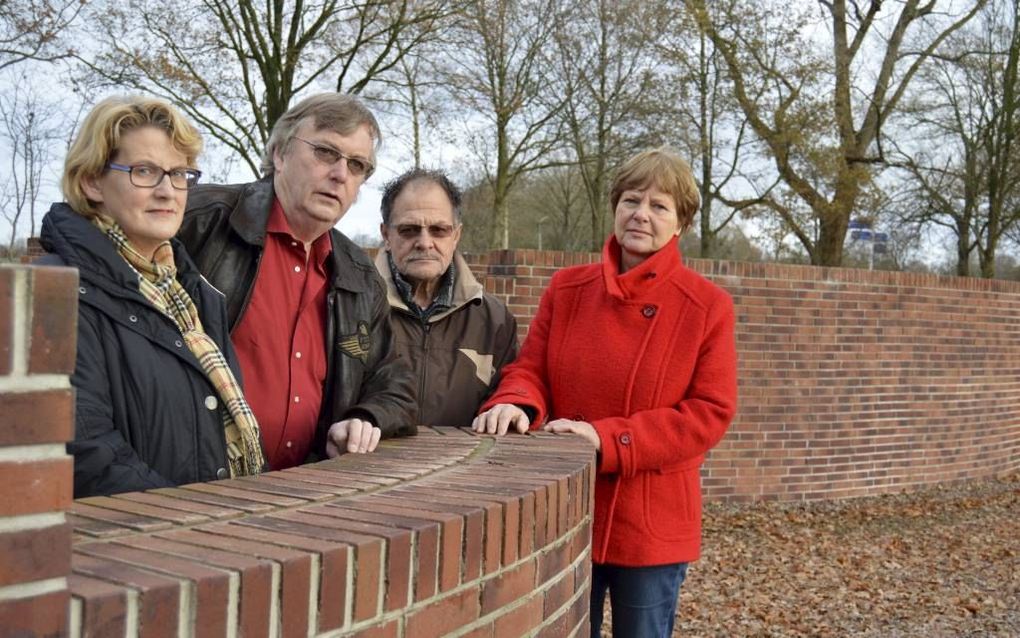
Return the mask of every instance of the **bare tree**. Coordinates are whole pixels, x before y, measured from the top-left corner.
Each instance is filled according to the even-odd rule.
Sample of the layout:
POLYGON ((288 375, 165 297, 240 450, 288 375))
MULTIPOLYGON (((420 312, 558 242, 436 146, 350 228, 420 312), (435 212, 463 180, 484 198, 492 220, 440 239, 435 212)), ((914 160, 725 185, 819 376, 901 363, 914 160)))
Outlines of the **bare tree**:
POLYGON ((58 110, 54 105, 46 102, 27 85, 27 79, 22 77, 20 82, 0 96, 0 138, 10 148, 3 180, 0 184, 0 211, 10 226, 9 250, 14 247, 20 229, 27 220, 29 236, 36 236, 36 222, 40 204, 39 198, 44 176, 52 173, 50 165, 56 155, 55 151, 61 136, 61 127, 57 121, 58 110))
MULTIPOLYGON (((747 118, 734 98, 724 61, 709 37, 694 22, 689 11, 675 12, 675 20, 662 39, 663 55, 675 69, 676 98, 669 101, 675 105, 676 124, 671 127, 678 142, 692 157, 692 167, 698 177, 701 204, 698 228, 700 257, 717 257, 717 238, 741 212, 761 204, 777 182, 775 177, 769 182, 756 179, 762 158, 755 147, 761 145, 749 129, 747 118), (757 186, 761 193, 754 193, 757 186), (722 216, 713 215, 717 210, 722 216)), ((718 16, 724 14, 727 2, 732 6, 733 0, 718 0, 708 9, 718 16)), ((749 97, 757 103, 760 98, 761 89, 758 94, 749 97)), ((729 237, 739 236, 730 232, 729 237)))
POLYGON ((656 72, 659 61, 655 48, 660 34, 666 28, 671 12, 668 2, 636 0, 586 0, 573 6, 570 17, 556 35, 560 79, 558 84, 566 97, 561 115, 570 150, 577 163, 590 220, 591 237, 590 250, 599 250, 608 232, 607 216, 611 219, 608 198, 608 186, 612 171, 637 149, 661 141, 661 131, 652 132, 651 117, 667 109, 668 93, 662 87, 664 78, 656 72))
POLYGON ((68 57, 73 54, 73 49, 62 45, 59 37, 75 20, 88 0, 1 0, 0 5, 0 71, 10 66, 27 60, 54 61, 68 57))
POLYGON ((562 92, 554 83, 548 55, 554 31, 561 25, 561 3, 556 0, 470 0, 458 24, 454 50, 448 51, 444 81, 456 103, 460 105, 473 151, 485 165, 486 178, 491 188, 494 216, 492 244, 508 249, 510 241, 509 196, 518 179, 529 172, 567 163, 561 156, 562 140, 556 118, 564 106, 562 92))
POLYGON ((447 13, 445 0, 369 0, 361 3, 332 0, 257 3, 252 0, 184 0, 170 4, 157 0, 138 0, 127 5, 112 0, 94 4, 89 17, 103 50, 97 55, 78 56, 94 81, 121 88, 125 86, 163 96, 177 104, 200 126, 239 157, 258 175, 260 152, 276 120, 286 111, 295 96, 318 87, 356 94, 399 63, 423 35, 436 27, 447 13))
POLYGON ((972 256, 976 255, 981 277, 995 277, 996 253, 1003 238, 1020 223, 1020 149, 1013 143, 1018 130, 1017 65, 1020 54, 1020 20, 1015 2, 1012 7, 1002 4, 990 4, 968 28, 953 38, 944 55, 934 61, 919 76, 918 91, 906 110, 913 137, 924 141, 897 145, 898 165, 909 175, 901 195, 908 198, 901 216, 905 223, 917 226, 933 225, 949 231, 955 242, 956 275, 970 276, 972 256))
POLYGON ((721 54, 733 83, 735 97, 754 132, 765 144, 775 168, 787 188, 810 209, 812 225, 806 227, 778 197, 770 196, 765 203, 794 233, 816 265, 840 265, 849 221, 862 190, 874 178, 874 168, 883 165, 882 128, 896 111, 902 96, 924 62, 939 50, 946 38, 966 24, 987 1, 973 0, 962 14, 948 17, 936 10, 936 0, 818 0, 828 22, 830 52, 825 56, 812 55, 812 42, 804 18, 785 19, 769 13, 774 9, 738 1, 722 22, 709 8, 705 0, 686 1, 698 24, 721 54))

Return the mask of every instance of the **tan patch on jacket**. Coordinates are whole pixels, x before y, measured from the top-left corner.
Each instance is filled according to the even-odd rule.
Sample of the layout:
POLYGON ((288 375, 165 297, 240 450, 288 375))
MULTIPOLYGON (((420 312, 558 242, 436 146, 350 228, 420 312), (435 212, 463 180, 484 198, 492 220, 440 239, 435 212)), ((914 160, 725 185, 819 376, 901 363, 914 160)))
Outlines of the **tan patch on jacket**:
POLYGON ((364 322, 359 322, 357 330, 354 334, 341 336, 339 342, 339 346, 342 352, 366 364, 371 343, 370 335, 368 325, 364 322))
POLYGON ((476 350, 465 348, 460 348, 459 351, 471 360, 475 364, 476 370, 476 376, 484 385, 489 385, 495 373, 493 362, 495 357, 490 354, 479 354, 476 350))

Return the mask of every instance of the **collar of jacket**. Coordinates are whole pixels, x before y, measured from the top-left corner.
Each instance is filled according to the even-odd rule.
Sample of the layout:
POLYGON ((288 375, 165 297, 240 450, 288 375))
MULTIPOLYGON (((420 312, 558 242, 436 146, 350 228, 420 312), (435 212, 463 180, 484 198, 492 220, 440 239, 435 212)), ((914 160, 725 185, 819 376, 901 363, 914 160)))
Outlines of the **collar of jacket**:
MULTIPOLYGON (((229 223, 233 230, 247 243, 261 248, 265 246, 266 227, 275 195, 273 176, 266 176, 254 182, 247 184, 239 196, 234 210, 230 212, 229 223)), ((366 292, 371 278, 364 275, 372 270, 366 259, 357 260, 351 252, 361 250, 343 234, 334 228, 329 231, 332 245, 332 267, 333 287, 355 292, 366 292), (359 274, 353 269, 360 270, 364 274, 359 274)))
MULTIPOLYGON (((453 289, 453 297, 451 306, 443 311, 436 313, 429 318, 429 323, 434 323, 456 311, 467 304, 473 302, 480 302, 484 294, 484 288, 473 275, 466 261, 459 252, 455 252, 453 260, 456 270, 456 277, 453 289)), ((388 263, 386 248, 380 247, 375 259, 375 264, 386 285, 388 303, 393 308, 410 313, 410 310, 397 291, 388 263)))
POLYGON ((624 273, 620 274, 621 248, 614 234, 610 236, 604 246, 602 256, 602 271, 606 289, 611 296, 623 300, 640 298, 650 293, 669 279, 682 265, 678 243, 679 237, 674 237, 665 245, 638 265, 624 273))
MULTIPOLYGON (((81 277, 113 294, 120 296, 125 289, 138 294, 138 275, 118 253, 112 241, 98 228, 85 218, 78 214, 67 203, 54 203, 43 219, 39 241, 48 252, 59 255, 67 265, 78 268, 81 277)), ((188 282, 199 277, 197 269, 178 240, 171 239, 178 279, 188 287, 188 282)))

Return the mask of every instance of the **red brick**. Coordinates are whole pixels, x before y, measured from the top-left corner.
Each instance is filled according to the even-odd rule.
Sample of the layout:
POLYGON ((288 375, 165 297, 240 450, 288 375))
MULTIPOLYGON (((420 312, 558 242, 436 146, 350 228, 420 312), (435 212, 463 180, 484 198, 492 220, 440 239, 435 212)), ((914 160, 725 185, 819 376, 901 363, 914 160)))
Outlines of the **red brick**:
POLYGON ((494 622, 494 638, 515 638, 528 635, 542 622, 542 608, 543 602, 541 596, 536 596, 499 617, 494 622))
POLYGON ((430 602, 423 608, 408 615, 405 627, 404 638, 432 638, 446 634, 470 624, 479 618, 479 593, 477 587, 468 587, 462 590, 430 602))
POLYGON ((535 560, 531 559, 511 569, 507 570, 483 581, 481 588, 481 596, 482 614, 486 615, 534 592, 536 588, 536 565, 535 560))
POLYGON ((412 484, 410 492, 391 490, 383 494, 374 495, 371 502, 388 503, 437 513, 456 512, 462 516, 464 529, 462 577, 463 581, 476 580, 481 574, 481 564, 484 550, 485 510, 477 505, 454 500, 440 504, 429 501, 427 495, 423 500, 422 491, 412 484))
POLYGON ((70 573, 71 526, 66 523, 50 527, 20 531, 0 532, 0 587, 40 580, 63 577, 70 573))
POLYGON ((234 518, 244 515, 245 511, 220 505, 214 505, 186 499, 174 498, 151 492, 132 492, 115 495, 115 499, 123 500, 167 509, 191 513, 214 519, 234 518))
POLYGON ((14 300, 14 281, 15 273, 20 269, 0 264, 0 375, 7 375, 11 373, 13 362, 13 330, 15 305, 14 300))
MULTIPOLYGON (((149 532, 167 529, 173 526, 169 521, 156 519, 149 517, 126 512, 91 506, 86 504, 79 500, 73 502, 70 508, 70 512, 75 515, 87 519, 91 519, 122 528, 126 534, 130 530, 149 532)), ((116 535, 111 531, 104 535, 111 536, 116 535)))
POLYGON ((562 542, 557 545, 548 548, 542 551, 538 556, 538 582, 540 585, 553 579, 567 568, 570 564, 569 559, 572 547, 571 542, 562 542))
POLYGON ((28 372, 34 374, 42 373, 67 374, 73 372, 75 363, 78 292, 78 274, 76 270, 68 268, 33 267, 31 295, 32 299, 31 344, 28 360, 28 372))
POLYGON ((91 543, 76 547, 77 553, 121 562, 155 572, 190 581, 195 595, 192 600, 194 612, 194 625, 197 636, 224 636, 227 630, 227 618, 230 595, 229 572, 208 567, 199 562, 113 543, 91 543))
POLYGON ((258 491, 247 489, 247 485, 228 480, 208 483, 197 483, 185 485, 182 489, 214 495, 230 497, 267 505, 282 507, 301 505, 309 501, 302 499, 292 498, 274 493, 268 493, 264 491, 258 491), (239 489, 242 485, 246 489, 239 489))
POLYGON ((144 638, 175 638, 178 633, 178 608, 181 584, 178 580, 150 573, 128 565, 104 559, 95 558, 75 553, 72 557, 72 568, 75 573, 132 587, 138 591, 138 615, 139 637, 144 638))
POLYGON ((68 587, 72 596, 81 602, 80 636, 124 636, 127 632, 127 588, 77 574, 73 574, 68 577, 68 587))
POLYGON ((16 637, 59 637, 68 635, 68 619, 69 597, 67 589, 36 596, 10 600, 0 600, 0 632, 3 636, 16 637))
POLYGON ((338 519, 348 519, 361 520, 370 519, 394 525, 403 529, 413 530, 415 534, 414 554, 411 564, 413 577, 414 601, 418 602, 434 596, 438 589, 439 524, 376 512, 329 506, 338 519))
POLYGON ((288 637, 307 637, 311 578, 311 557, 308 553, 263 542, 262 535, 253 530, 240 537, 207 532, 208 528, 215 528, 217 532, 230 526, 225 523, 202 527, 201 531, 181 530, 161 535, 162 538, 273 560, 280 565, 281 579, 279 627, 283 636, 288 637))
POLYGON ((264 638, 269 635, 268 612, 272 603, 272 562, 253 557, 170 540, 156 536, 135 536, 122 541, 124 545, 141 548, 149 551, 184 557, 222 568, 238 572, 240 577, 238 634, 248 638, 264 638))
POLYGON ((63 443, 73 439, 73 400, 71 391, 66 389, 10 393, 0 393, 0 446, 7 446, 49 443, 63 443))
POLYGON ((379 499, 374 498, 369 500, 356 499, 344 503, 351 508, 390 514, 439 523, 441 532, 438 572, 439 590, 444 593, 460 583, 464 520, 459 515, 424 510, 415 504, 399 505, 392 505, 379 499))
POLYGON ((249 513, 269 512, 275 509, 274 505, 219 494, 176 488, 162 488, 148 491, 146 493, 166 496, 195 503, 200 503, 231 508, 249 513))
POLYGON ((543 609, 542 617, 547 619, 558 613, 563 606, 568 602, 571 596, 575 593, 574 584, 574 574, 573 570, 567 570, 565 574, 545 590, 544 594, 543 609))
MULTIPOLYGON (((306 549, 320 548, 325 552, 335 552, 335 547, 314 545, 323 541, 330 541, 354 547, 354 620, 359 621, 374 617, 378 612, 379 603, 378 592, 384 562, 382 538, 318 524, 323 522, 322 518, 307 514, 302 511, 289 511, 270 517, 250 518, 240 522, 244 527, 249 525, 259 528, 263 534, 267 532, 285 534, 294 538, 302 538, 306 549)), ((345 569, 334 573, 329 579, 322 577, 323 588, 327 585, 337 589, 346 581, 346 563, 345 569)), ((324 600, 333 600, 337 594, 325 590, 320 598, 324 600)), ((238 526, 230 533, 238 533, 242 527, 238 526)))
MULTIPOLYGON (((404 608, 410 603, 411 585, 411 576, 414 560, 412 542, 418 535, 413 527, 400 527, 395 525, 391 517, 341 508, 319 506, 300 511, 315 514, 321 512, 329 518, 320 522, 328 523, 328 527, 380 537, 386 540, 385 565, 385 586, 384 611, 392 611, 404 608)), ((300 521, 314 524, 314 520, 309 520, 302 516, 300 521)), ((435 536, 436 531, 433 525, 428 531, 435 536)), ((420 546, 420 540, 414 543, 420 546)), ((319 515, 314 519, 322 519, 319 515)))
POLYGON ((196 524, 209 521, 210 517, 190 512, 158 506, 154 506, 128 499, 104 496, 77 499, 76 504, 117 511, 129 514, 135 514, 157 520, 163 520, 182 525, 196 524))
POLYGON ((0 512, 7 516, 13 516, 66 510, 71 505, 72 491, 72 461, 70 457, 39 460, 21 462, 0 462, 0 484, 3 488, 0 492, 0 512))
POLYGON ((380 625, 365 628, 351 634, 349 634, 350 638, 399 638, 400 635, 399 630, 400 626, 398 620, 394 620, 380 625))

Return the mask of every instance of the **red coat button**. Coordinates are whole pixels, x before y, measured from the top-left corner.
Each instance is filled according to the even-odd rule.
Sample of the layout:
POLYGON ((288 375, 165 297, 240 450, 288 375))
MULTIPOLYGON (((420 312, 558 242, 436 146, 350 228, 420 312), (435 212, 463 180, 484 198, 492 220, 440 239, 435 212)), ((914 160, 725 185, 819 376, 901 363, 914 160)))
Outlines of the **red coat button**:
POLYGON ((631 441, 631 438, 629 434, 622 434, 619 438, 621 444, 624 445, 629 445, 631 441))
POLYGON ((656 307, 651 305, 647 305, 642 308, 642 313, 644 317, 649 318, 653 317, 656 313, 656 307))

